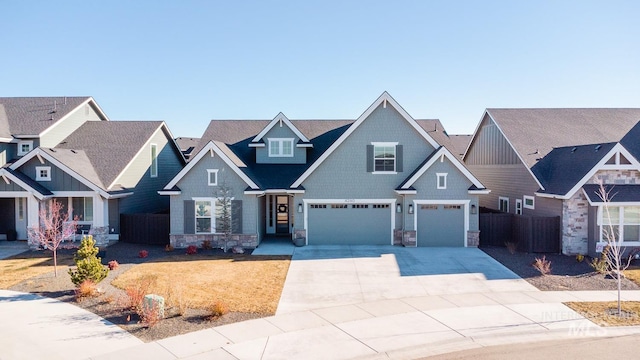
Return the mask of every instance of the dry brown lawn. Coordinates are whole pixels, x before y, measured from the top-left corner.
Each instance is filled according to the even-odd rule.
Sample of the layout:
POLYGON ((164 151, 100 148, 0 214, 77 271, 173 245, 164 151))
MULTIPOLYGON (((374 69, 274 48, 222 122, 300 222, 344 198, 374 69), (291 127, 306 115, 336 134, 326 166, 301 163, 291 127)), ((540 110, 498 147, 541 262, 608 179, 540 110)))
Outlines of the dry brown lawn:
MULTIPOLYGON (((0 289, 7 289, 27 279, 54 271, 52 253, 49 251, 41 251, 37 252, 27 252, 5 259, 0 260, 0 289)), ((64 276, 67 269, 67 265, 73 265, 73 256, 58 254, 57 258, 58 262, 58 276, 64 276)))
POLYGON ((564 304, 566 305, 594 323, 603 326, 629 326, 640 325, 640 302, 624 301, 621 306, 623 311, 622 317, 617 315, 617 302, 570 302, 564 304))
POLYGON ((639 285, 640 287, 640 268, 638 267, 631 267, 624 271, 624 273, 625 277, 630 280, 639 285))
POLYGON ((208 309, 217 301, 223 301, 232 312, 246 312, 272 314, 276 311, 290 262, 290 257, 282 256, 263 257, 247 255, 222 255, 213 257, 204 255, 181 255, 164 258, 156 262, 150 262, 138 265, 118 276, 111 284, 122 289, 141 283, 141 279, 154 279, 150 292, 166 297, 168 303, 179 301, 187 302, 186 307, 193 308, 208 309))

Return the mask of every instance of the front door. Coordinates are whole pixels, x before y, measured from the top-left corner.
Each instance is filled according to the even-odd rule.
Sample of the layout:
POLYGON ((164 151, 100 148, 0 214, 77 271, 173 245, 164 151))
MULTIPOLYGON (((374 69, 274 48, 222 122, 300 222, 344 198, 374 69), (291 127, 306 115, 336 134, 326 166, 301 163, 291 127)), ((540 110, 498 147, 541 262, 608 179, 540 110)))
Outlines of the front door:
POLYGON ((15 199, 15 222, 16 226, 17 238, 22 240, 27 239, 27 198, 21 197, 15 199))
POLYGON ((289 234, 289 197, 285 195, 283 196, 276 196, 276 234, 289 234))

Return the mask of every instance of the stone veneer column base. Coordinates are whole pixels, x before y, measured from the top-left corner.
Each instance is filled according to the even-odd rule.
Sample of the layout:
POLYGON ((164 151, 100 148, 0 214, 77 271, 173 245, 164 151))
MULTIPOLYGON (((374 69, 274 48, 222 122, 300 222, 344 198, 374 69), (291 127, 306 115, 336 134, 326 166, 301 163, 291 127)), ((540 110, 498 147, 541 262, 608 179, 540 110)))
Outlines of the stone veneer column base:
POLYGON ((402 244, 406 247, 417 247, 416 232, 415 230, 405 230, 403 234, 402 240, 402 244))
POLYGON ((469 230, 467 233, 467 247, 478 247, 479 245, 479 241, 480 231, 473 231, 469 230))
MULTIPOLYGON (((186 248, 189 246, 193 245, 197 247, 202 247, 202 243, 205 241, 209 241, 211 246, 215 248, 225 248, 225 243, 224 234, 172 234, 170 237, 170 244, 175 248, 186 248)), ((233 234, 230 239, 226 244, 226 248, 230 248, 238 246, 247 249, 255 249, 258 245, 258 238, 257 234, 233 234)))

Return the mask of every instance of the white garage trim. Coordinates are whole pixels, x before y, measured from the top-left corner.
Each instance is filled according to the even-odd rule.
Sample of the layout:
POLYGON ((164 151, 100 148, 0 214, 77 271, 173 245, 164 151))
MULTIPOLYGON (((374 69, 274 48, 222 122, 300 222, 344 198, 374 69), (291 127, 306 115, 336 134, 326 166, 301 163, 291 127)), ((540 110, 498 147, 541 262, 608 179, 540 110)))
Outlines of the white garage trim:
MULTIPOLYGON (((391 219, 390 238, 390 245, 393 245, 393 232, 395 228, 395 209, 396 199, 303 199, 304 207, 304 226, 307 236, 305 245, 308 245, 309 241, 309 232, 308 221, 309 205, 312 204, 390 204, 390 215, 391 219)), ((465 247, 466 245, 466 234, 465 236, 465 247)))
POLYGON ((434 205, 438 204, 449 205, 463 205, 464 221, 464 247, 468 247, 467 238, 469 227, 469 210, 470 200, 413 200, 414 206, 414 224, 416 232, 416 246, 418 246, 418 219, 418 213, 419 209, 418 205, 434 205))

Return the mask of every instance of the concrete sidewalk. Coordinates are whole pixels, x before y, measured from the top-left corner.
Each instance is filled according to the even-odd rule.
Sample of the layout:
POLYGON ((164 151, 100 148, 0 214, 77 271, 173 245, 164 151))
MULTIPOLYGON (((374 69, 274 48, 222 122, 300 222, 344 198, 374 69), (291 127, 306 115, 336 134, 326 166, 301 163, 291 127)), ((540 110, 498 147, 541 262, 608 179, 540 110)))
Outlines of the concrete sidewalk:
POLYGON ((82 359, 92 356, 137 346, 143 343, 140 340, 117 326, 92 313, 70 304, 32 294, 23 293, 5 290, 0 290, 0 359, 5 360, 28 359, 82 359))
MULTIPOLYGON (((604 328, 595 325, 561 303, 565 301, 607 301, 616 299, 616 291, 544 292, 542 291, 502 293, 491 299, 494 304, 469 306, 470 303, 486 304, 487 293, 464 294, 466 305, 459 305, 446 296, 433 295, 347 305, 285 314, 217 327, 145 344, 103 355, 90 358, 94 360, 150 358, 157 359, 399 359, 410 359, 473 348, 504 344, 551 340, 623 335, 640 333, 640 327, 604 328)), ((640 301, 640 291, 623 291, 624 300, 640 301)))
POLYGON ((26 241, 12 241, 0 240, 0 259, 4 259, 14 255, 16 255, 29 250, 29 248, 26 241))

